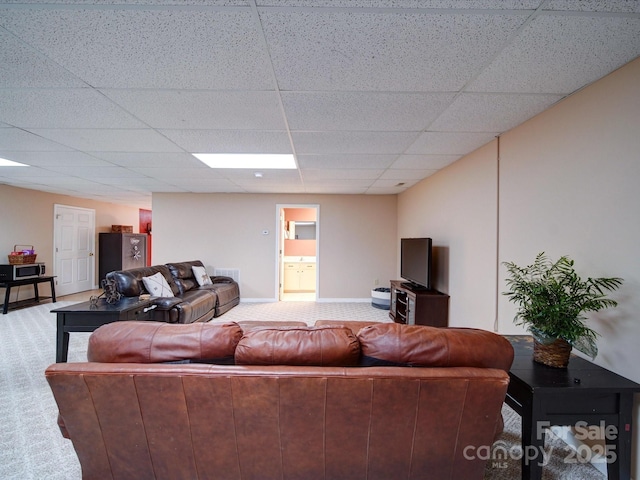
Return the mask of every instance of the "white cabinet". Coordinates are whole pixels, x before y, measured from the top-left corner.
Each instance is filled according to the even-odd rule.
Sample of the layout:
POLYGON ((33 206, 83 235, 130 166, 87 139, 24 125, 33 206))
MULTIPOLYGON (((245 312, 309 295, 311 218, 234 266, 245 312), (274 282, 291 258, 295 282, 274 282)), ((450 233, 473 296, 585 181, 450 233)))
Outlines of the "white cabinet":
POLYGON ((293 262, 284 264, 284 292, 303 292, 307 291, 311 292, 316 290, 316 263, 311 263, 293 262))

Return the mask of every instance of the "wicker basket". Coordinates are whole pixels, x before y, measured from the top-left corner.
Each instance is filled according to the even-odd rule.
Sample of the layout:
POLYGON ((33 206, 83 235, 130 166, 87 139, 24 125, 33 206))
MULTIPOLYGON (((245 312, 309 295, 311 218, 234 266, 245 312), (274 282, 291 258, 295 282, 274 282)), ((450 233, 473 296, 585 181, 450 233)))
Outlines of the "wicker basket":
POLYGON ((8 255, 9 264, 14 265, 31 264, 36 261, 37 254, 25 254, 19 251, 18 247, 31 247, 27 249, 33 251, 34 248, 33 245, 14 245, 14 249, 13 254, 8 255))
POLYGON ((545 345, 534 338, 534 345, 533 360, 539 363, 556 368, 566 368, 568 365, 572 347, 569 343, 562 339, 558 338, 554 342, 545 345))

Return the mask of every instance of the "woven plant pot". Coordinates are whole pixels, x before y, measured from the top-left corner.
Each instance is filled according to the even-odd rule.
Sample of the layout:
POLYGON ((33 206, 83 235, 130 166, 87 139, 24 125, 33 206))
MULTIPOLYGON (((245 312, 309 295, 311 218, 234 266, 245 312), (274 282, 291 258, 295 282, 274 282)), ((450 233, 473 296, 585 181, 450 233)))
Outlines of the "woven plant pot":
POLYGON ((567 341, 559 338, 552 343, 546 344, 541 343, 534 338, 534 345, 533 360, 539 363, 556 368, 566 368, 569 362, 569 359, 572 347, 567 341))

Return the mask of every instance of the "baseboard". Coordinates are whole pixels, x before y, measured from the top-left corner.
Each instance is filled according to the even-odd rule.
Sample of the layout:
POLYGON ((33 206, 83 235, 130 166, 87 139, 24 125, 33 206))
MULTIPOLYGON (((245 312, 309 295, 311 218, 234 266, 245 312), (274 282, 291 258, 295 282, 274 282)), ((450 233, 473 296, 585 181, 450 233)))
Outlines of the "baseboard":
POLYGON ((371 297, 365 298, 320 298, 316 301, 323 303, 364 303, 371 302, 371 297))
MULTIPOLYGON (((371 302, 371 297, 365 298, 321 298, 317 299, 317 303, 366 303, 371 302)), ((265 303, 278 302, 279 300, 275 298, 242 298, 241 296, 240 303, 265 303)))

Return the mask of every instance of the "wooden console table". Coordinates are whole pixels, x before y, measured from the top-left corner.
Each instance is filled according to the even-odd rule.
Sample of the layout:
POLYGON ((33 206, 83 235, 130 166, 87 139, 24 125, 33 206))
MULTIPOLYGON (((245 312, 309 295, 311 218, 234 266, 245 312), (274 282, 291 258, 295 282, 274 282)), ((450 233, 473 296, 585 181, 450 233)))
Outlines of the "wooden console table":
MULTIPOLYGON (((604 433, 604 456, 607 461, 608 480, 629 479, 631 466, 632 414, 634 393, 640 392, 640 385, 580 357, 572 355, 568 367, 564 369, 549 367, 533 361, 533 340, 530 335, 505 336, 513 345, 515 354, 514 361, 509 373, 510 381, 505 402, 522 417, 522 480, 540 479, 542 475, 542 455, 545 439, 544 428, 552 425, 580 427, 584 435, 588 426, 600 426, 604 433)), ((565 459, 568 463, 573 459, 565 459)))
POLYGON ((390 318, 397 323, 424 325, 439 327, 446 327, 448 324, 448 312, 449 296, 443 293, 433 290, 414 288, 406 285, 404 281, 398 280, 391 280, 390 318))
POLYGON ((151 320, 152 310, 156 307, 151 300, 139 301, 137 297, 123 298, 116 303, 110 304, 101 298, 95 305, 88 301, 50 311, 57 314, 56 363, 67 362, 69 340, 69 332, 92 332, 102 325, 116 321, 133 320, 151 320))
POLYGON ((4 281, 0 283, 0 288, 6 288, 3 309, 3 314, 7 314, 9 306, 10 294, 11 288, 28 285, 32 285, 34 288, 34 298, 22 301, 15 302, 15 305, 21 305, 34 302, 38 303, 40 299, 38 287, 38 283, 50 283, 52 302, 56 303, 55 286, 55 281, 54 283, 55 276, 41 276, 37 277, 10 281, 4 281))

